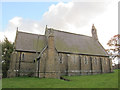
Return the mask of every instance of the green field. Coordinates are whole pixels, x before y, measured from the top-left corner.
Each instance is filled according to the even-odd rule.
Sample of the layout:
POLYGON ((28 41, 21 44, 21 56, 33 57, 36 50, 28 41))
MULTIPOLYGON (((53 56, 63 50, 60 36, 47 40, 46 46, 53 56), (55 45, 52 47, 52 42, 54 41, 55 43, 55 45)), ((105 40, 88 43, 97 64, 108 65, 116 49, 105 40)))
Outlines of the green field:
POLYGON ((118 88, 118 70, 115 70, 114 73, 110 73, 95 75, 78 76, 64 76, 64 78, 66 78, 72 81, 66 81, 58 79, 48 79, 44 78, 40 79, 41 78, 27 77, 22 77, 8 78, 4 78, 2 81, 2 88, 118 88))

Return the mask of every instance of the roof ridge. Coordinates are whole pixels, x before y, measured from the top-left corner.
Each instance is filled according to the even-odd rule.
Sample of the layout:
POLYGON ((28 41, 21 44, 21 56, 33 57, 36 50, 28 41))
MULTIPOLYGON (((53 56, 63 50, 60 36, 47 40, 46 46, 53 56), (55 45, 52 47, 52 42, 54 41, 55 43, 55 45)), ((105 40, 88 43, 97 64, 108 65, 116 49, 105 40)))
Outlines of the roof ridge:
MULTIPOLYGON (((74 33, 65 31, 58 30, 56 29, 52 29, 55 31, 62 32, 75 35, 84 36, 92 38, 92 36, 89 36, 81 34, 74 33)), ((49 27, 48 29, 50 29, 49 27)))
POLYGON ((18 33, 23 33, 28 34, 41 36, 46 36, 44 35, 38 34, 26 32, 22 31, 18 31, 18 33))

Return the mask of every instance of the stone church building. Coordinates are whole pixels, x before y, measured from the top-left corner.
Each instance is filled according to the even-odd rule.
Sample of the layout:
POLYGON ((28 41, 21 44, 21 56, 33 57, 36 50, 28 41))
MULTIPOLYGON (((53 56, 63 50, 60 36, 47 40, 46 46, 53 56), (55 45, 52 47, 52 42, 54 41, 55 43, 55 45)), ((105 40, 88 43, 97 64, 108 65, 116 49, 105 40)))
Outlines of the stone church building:
POLYGON ((70 33, 70 32, 61 31, 46 27, 45 34, 45 35, 34 34, 30 33, 22 32, 17 30, 16 34, 16 38, 14 43, 14 51, 11 56, 10 69, 9 67, 8 73, 8 77, 25 76, 30 76, 42 78, 60 78, 60 76, 65 75, 71 76, 72 75, 87 75, 105 73, 112 72, 112 63, 107 53, 103 47, 100 43, 97 36, 97 32, 95 27, 93 24, 92 29, 92 37, 79 34, 70 33))

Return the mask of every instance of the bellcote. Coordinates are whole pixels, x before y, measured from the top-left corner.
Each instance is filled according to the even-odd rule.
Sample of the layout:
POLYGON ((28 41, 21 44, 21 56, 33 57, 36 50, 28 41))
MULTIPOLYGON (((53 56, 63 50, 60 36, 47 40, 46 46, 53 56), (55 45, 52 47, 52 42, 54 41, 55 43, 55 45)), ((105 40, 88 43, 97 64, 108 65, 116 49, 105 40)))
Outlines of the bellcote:
POLYGON ((97 31, 93 23, 92 28, 92 32, 91 30, 92 34, 92 37, 96 40, 98 40, 97 31))
POLYGON ((51 36, 55 36, 52 34, 54 33, 52 28, 47 28, 47 26, 46 24, 45 34, 47 37, 51 36))

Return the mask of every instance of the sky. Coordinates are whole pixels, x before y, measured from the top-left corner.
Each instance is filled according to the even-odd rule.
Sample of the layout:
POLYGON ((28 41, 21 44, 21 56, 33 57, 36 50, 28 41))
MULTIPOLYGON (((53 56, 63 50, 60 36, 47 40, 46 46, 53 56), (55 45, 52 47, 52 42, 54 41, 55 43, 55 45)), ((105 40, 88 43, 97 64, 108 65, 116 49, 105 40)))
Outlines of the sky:
POLYGON ((37 3, 39 2, 3 2, 2 5, 2 11, 3 19, 2 21, 3 25, 2 30, 4 30, 6 28, 9 21, 10 20, 17 16, 17 17, 21 17, 25 19, 30 19, 37 20, 37 21, 41 19, 43 14, 44 14, 44 12, 48 11, 49 6, 52 4, 56 4, 58 2, 54 3, 56 2, 48 2, 50 3, 42 2, 37 3))
POLYGON ((89 36, 91 36, 91 32, 92 24, 94 24, 97 30, 98 38, 101 44, 107 49, 109 48, 107 45, 108 40, 110 40, 114 35, 118 34, 118 1, 120 0, 82 0, 78 1, 74 0, 60 1, 51 2, 47 1, 48 2, 38 1, 40 0, 29 2, 30 1, 25 2, 23 0, 15 2, 12 2, 16 0, 14 0, 10 2, 3 0, 2 0, 1 5, 2 3, 2 27, 0 30, 0 41, 3 41, 5 36, 13 43, 16 35, 16 29, 18 26, 19 30, 20 31, 21 31, 38 34, 44 34, 46 25, 50 28, 52 28, 64 31, 81 34, 89 36))

